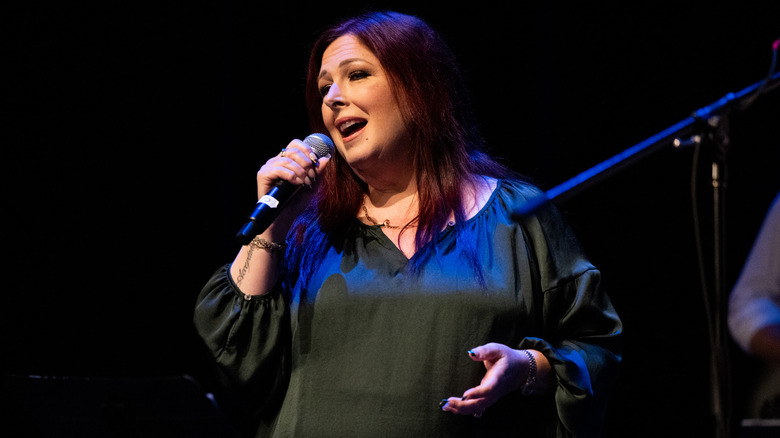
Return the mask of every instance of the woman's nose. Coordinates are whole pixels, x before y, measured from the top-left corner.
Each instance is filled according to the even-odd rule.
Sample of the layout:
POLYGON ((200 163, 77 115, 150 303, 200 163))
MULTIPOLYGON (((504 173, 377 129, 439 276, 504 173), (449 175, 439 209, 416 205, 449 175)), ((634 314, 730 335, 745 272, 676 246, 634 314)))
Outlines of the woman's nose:
POLYGON ((323 101, 329 108, 334 109, 345 105, 346 101, 338 85, 334 83, 329 88, 327 93, 323 99, 323 101))

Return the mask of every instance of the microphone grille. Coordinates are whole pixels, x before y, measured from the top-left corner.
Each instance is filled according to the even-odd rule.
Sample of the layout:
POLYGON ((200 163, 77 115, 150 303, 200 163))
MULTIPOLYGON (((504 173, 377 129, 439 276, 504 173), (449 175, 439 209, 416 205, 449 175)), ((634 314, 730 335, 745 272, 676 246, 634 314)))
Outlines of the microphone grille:
POLYGON ((303 141, 306 144, 311 147, 315 155, 320 158, 330 153, 333 149, 334 145, 331 139, 327 136, 323 134, 317 133, 313 133, 305 138, 303 141))

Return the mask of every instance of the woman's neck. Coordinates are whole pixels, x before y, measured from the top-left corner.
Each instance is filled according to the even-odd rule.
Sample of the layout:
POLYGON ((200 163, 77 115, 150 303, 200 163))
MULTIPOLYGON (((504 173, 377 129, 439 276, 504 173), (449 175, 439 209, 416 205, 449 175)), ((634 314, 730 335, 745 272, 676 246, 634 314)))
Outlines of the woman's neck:
POLYGON ((417 218, 419 201, 416 183, 416 179, 410 178, 404 184, 397 180, 392 183, 379 186, 368 185, 369 191, 364 200, 364 207, 370 213, 371 217, 376 218, 380 223, 386 220, 390 220, 393 225, 404 225, 417 218))

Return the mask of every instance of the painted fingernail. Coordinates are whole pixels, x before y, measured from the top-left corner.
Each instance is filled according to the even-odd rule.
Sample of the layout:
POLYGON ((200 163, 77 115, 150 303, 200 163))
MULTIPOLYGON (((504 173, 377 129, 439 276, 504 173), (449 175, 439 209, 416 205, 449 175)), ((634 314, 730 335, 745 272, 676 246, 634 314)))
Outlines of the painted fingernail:
POLYGON ((448 404, 448 400, 446 399, 444 399, 440 402, 439 407, 440 409, 444 409, 447 405, 448 404))
POLYGON ((476 357, 476 353, 472 350, 468 350, 468 354, 472 357, 476 357))

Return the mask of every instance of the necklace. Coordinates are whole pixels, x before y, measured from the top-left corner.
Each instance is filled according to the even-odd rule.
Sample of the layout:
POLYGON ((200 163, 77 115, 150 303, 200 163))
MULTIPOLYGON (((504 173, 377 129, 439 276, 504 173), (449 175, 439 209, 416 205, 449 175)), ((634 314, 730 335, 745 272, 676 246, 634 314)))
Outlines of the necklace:
POLYGON ((382 223, 377 222, 375 219, 370 216, 369 216, 365 203, 362 205, 362 209, 364 214, 364 218, 370 222, 374 225, 376 225, 387 228, 392 229, 401 228, 398 226, 394 226, 390 225, 390 223, 389 219, 385 219, 382 223))

